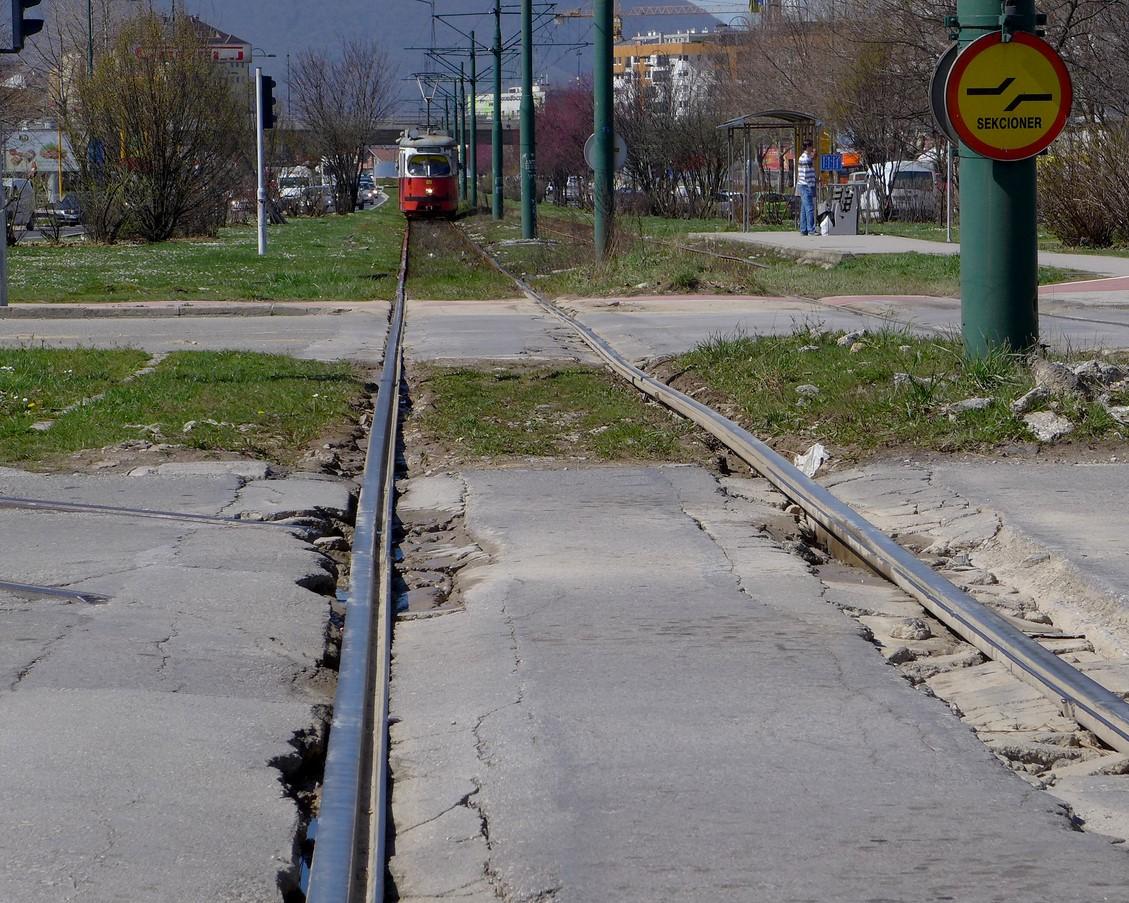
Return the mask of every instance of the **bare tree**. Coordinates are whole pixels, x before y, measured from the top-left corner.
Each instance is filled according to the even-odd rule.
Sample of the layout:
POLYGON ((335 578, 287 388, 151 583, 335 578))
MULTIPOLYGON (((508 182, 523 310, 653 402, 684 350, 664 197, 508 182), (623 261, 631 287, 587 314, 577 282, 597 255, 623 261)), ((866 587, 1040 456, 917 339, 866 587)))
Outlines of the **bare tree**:
POLYGON ((146 241, 162 241, 176 234, 212 231, 222 223, 227 196, 238 180, 241 147, 250 142, 248 110, 235 97, 227 79, 212 62, 191 22, 182 19, 172 23, 149 13, 125 23, 108 51, 97 60, 93 73, 80 72, 75 81, 75 101, 64 110, 64 125, 79 166, 88 223, 97 238, 114 241, 127 225, 146 241))
POLYGON ((291 90, 298 115, 334 182, 337 213, 349 213, 356 208, 361 167, 378 122, 391 111, 396 95, 395 74, 387 54, 378 44, 358 41, 346 42, 340 59, 331 60, 324 53, 309 51, 299 56, 291 77, 291 90))

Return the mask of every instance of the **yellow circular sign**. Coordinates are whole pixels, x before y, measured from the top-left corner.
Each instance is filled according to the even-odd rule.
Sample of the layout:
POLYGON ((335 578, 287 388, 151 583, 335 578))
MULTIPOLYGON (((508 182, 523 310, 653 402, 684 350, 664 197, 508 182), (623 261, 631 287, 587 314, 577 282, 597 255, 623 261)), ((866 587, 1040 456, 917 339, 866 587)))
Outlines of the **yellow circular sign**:
POLYGON ((1063 129, 1072 104, 1072 86, 1064 61, 1049 44, 1032 34, 1017 32, 1005 43, 1001 32, 993 32, 969 44, 956 59, 946 83, 946 109, 956 133, 970 149, 992 159, 1008 161, 1021 160, 1036 155, 1049 146, 1063 129))

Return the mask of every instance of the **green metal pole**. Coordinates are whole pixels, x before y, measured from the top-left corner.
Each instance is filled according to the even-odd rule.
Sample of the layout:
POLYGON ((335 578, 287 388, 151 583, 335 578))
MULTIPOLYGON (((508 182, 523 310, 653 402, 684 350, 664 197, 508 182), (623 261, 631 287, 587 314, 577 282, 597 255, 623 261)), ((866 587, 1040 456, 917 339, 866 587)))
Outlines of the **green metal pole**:
MULTIPOLYGON (((962 331, 966 356, 979 359, 996 350, 1027 351, 1038 343, 1038 279, 1036 201, 1036 161, 999 162, 980 156, 962 143, 959 148, 960 168, 962 331)), ((990 31, 1000 30, 999 18, 1004 9, 1001 0, 958 0, 959 40, 962 47, 990 31)), ((1014 0, 1022 31, 1035 31, 1034 0, 1014 0)))
POLYGON ((470 204, 472 211, 477 212, 478 208, 478 175, 477 152, 478 139, 477 126, 477 75, 475 34, 473 29, 470 33, 471 48, 470 53, 470 137, 469 152, 470 184, 470 204))
POLYGON ((448 135, 452 135, 449 105, 449 99, 444 96, 444 115, 445 131, 448 135))
POLYGON ((93 22, 93 0, 88 0, 87 6, 88 18, 88 71, 89 75, 93 72, 94 62, 94 45, 93 22))
POLYGON ((614 226, 614 145, 613 96, 613 0, 594 0, 594 54, 593 91, 594 113, 594 189, 595 197, 594 243, 597 260, 604 260, 609 252, 614 226))
POLYGON ((460 63, 459 94, 456 103, 460 125, 459 149, 460 157, 460 171, 459 182, 461 199, 465 201, 468 197, 467 170, 468 161, 467 124, 467 103, 464 64, 460 63))
POLYGON ((502 44, 500 0, 496 0, 494 9, 495 25, 495 34, 493 50, 494 62, 494 96, 492 130, 492 215, 495 220, 503 220, 504 212, 503 138, 501 117, 502 71, 502 44))
POLYGON ((536 188, 535 125, 533 95, 533 65, 532 0, 521 0, 521 69, 522 91, 520 111, 520 139, 522 230, 523 240, 535 239, 537 234, 536 211, 536 188))

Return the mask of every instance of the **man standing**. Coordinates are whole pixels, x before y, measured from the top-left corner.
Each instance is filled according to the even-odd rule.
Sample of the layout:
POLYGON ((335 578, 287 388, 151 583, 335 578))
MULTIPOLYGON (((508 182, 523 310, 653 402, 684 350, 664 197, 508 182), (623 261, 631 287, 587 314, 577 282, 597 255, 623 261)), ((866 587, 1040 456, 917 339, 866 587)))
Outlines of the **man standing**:
POLYGON ((818 235, 815 219, 815 196, 817 180, 814 165, 814 157, 813 142, 805 139, 798 163, 797 172, 797 187, 800 198, 800 231, 802 235, 818 235))

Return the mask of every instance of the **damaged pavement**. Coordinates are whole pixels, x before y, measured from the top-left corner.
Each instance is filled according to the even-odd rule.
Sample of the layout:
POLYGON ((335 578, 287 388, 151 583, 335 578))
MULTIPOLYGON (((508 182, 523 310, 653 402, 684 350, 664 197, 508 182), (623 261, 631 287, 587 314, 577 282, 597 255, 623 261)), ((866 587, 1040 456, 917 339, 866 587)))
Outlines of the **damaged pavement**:
POLYGON ((296 841, 308 815, 308 767, 321 748, 333 684, 325 663, 338 566, 312 543, 339 533, 352 508, 351 484, 314 475, 265 479, 267 467, 199 461, 126 475, 36 474, 0 469, 0 496, 242 519, 235 523, 152 518, 121 512, 30 510, 17 504, 0 506, 5 555, 3 579, 12 583, 64 587, 91 594, 87 600, 54 598, 31 590, 0 591, 0 754, 5 778, 0 793, 0 897, 21 903, 58 903, 69 900, 228 901, 292 900, 298 880, 296 841))
MULTIPOLYGON (((551 470, 503 469, 425 475, 408 481, 400 514, 408 537, 450 532, 469 559, 450 576, 460 604, 396 624, 392 700, 393 839, 390 872, 400 900, 826 900, 921 899, 1118 900, 1129 877, 1129 859, 1104 836, 1077 831, 1068 806, 1034 786, 1036 774, 1000 766, 1000 749, 981 742, 944 702, 912 686, 950 678, 944 667, 907 680, 871 646, 884 632, 907 651, 906 664, 968 654, 897 591, 867 584, 835 561, 813 566, 785 549, 773 532, 785 512, 761 480, 718 479, 696 466, 660 466, 551 470)), ((1065 728, 1032 709, 1040 729, 1065 728)), ((1063 768, 1087 757, 1080 751, 1056 759, 1063 768)))

